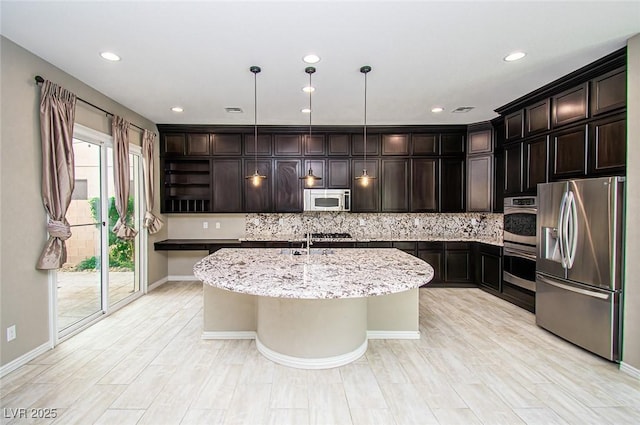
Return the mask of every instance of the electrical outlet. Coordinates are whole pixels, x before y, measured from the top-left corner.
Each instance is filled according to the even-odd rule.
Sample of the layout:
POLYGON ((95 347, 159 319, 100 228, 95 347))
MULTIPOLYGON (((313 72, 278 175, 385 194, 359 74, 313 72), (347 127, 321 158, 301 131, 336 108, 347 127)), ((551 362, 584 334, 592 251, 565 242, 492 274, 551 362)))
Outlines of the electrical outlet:
POLYGON ((280 226, 284 225, 284 219, 282 218, 279 219, 279 224, 280 226))
POLYGON ((471 220, 471 224, 474 225, 478 224, 477 223, 477 219, 476 218, 472 218, 471 220))
POLYGON ((260 220, 257 218, 255 218, 254 221, 254 225, 258 226, 260 224, 260 220))
POLYGON ((221 226, 220 222, 216 222, 215 224, 215 228, 218 229, 222 228, 221 227, 221 226))
POLYGON ((7 341, 11 341, 17 338, 16 330, 16 326, 15 325, 11 325, 13 326, 8 327, 6 332, 7 340, 7 341))
POLYGON ((420 220, 417 218, 414 219, 414 224, 415 226, 419 226, 420 224, 420 220))
POLYGON ((365 219, 359 219, 359 225, 361 226, 365 226, 365 219))
POLYGON ((208 229, 208 223, 209 222, 205 221, 203 223, 203 229, 208 229))

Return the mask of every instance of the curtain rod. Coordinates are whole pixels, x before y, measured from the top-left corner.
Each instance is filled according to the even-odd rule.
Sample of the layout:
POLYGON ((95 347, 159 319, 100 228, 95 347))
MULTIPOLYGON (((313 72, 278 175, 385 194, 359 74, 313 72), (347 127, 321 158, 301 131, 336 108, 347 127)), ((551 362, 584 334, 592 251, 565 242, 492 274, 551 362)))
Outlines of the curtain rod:
MULTIPOLYGON (((81 98, 76 96, 77 100, 78 100, 104 113, 108 116, 114 117, 114 114, 106 110, 87 101, 81 98)), ((45 81, 44 78, 39 75, 38 74, 35 78, 36 84, 39 85, 43 83, 45 81)), ((143 132, 144 132, 145 129, 132 123, 130 123, 130 125, 138 129, 143 132)))

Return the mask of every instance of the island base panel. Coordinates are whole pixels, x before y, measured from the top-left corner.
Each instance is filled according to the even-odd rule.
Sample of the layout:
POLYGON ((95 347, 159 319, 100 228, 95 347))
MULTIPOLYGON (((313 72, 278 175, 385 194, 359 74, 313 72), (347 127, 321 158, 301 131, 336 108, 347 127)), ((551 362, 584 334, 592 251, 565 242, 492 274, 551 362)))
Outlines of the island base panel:
POLYGON ((372 333, 379 338, 388 335, 388 338, 406 338, 410 339, 419 338, 419 291, 417 287, 406 291, 397 293, 380 296, 368 297, 367 326, 371 338, 372 333), (413 334, 413 338, 409 337, 413 334))
POLYGON ((203 288, 203 339, 227 339, 244 338, 251 339, 255 337, 256 325, 256 296, 243 294, 216 288, 205 284, 203 288))
POLYGON ((357 298, 314 300, 287 299, 266 297, 260 297, 258 301, 257 332, 257 346, 265 356, 276 362, 294 367, 315 368, 335 367, 351 362, 365 353, 367 346, 367 298, 357 298))

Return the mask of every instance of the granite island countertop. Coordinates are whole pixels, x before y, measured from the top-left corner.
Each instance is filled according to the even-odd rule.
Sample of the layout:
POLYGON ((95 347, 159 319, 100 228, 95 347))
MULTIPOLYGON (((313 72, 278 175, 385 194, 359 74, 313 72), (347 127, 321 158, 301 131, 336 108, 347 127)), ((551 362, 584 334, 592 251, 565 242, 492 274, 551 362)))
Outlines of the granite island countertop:
MULTIPOLYGON (((429 235, 419 234, 408 236, 388 235, 376 234, 376 235, 346 238, 313 238, 312 241, 333 242, 375 242, 379 241, 392 242, 476 242, 498 246, 503 246, 503 242, 501 238, 483 236, 469 237, 465 235, 458 236, 444 235, 429 235)), ((238 239, 241 241, 254 241, 258 242, 267 241, 265 242, 274 241, 303 242, 307 240, 303 236, 297 235, 271 235, 269 236, 246 236, 238 239)))
POLYGON ((304 299, 322 299, 353 298, 383 295, 401 292, 418 287, 427 283, 433 278, 434 270, 429 264, 418 258, 394 248, 339 248, 326 250, 329 254, 322 254, 323 249, 317 249, 316 253, 300 255, 293 255, 278 248, 223 248, 194 264, 194 275, 205 284, 218 288, 245 294, 270 297, 304 299))

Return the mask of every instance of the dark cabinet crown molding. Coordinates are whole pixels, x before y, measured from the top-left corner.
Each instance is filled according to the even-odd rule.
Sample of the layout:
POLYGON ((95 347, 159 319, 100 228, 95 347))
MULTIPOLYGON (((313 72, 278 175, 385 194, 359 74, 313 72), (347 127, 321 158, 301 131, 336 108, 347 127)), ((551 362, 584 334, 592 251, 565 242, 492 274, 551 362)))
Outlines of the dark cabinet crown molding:
POLYGON ((501 115, 505 115, 523 108, 533 103, 541 101, 556 94, 588 81, 605 73, 626 65, 627 52, 626 46, 600 59, 585 66, 550 83, 519 98, 494 110, 501 115))

